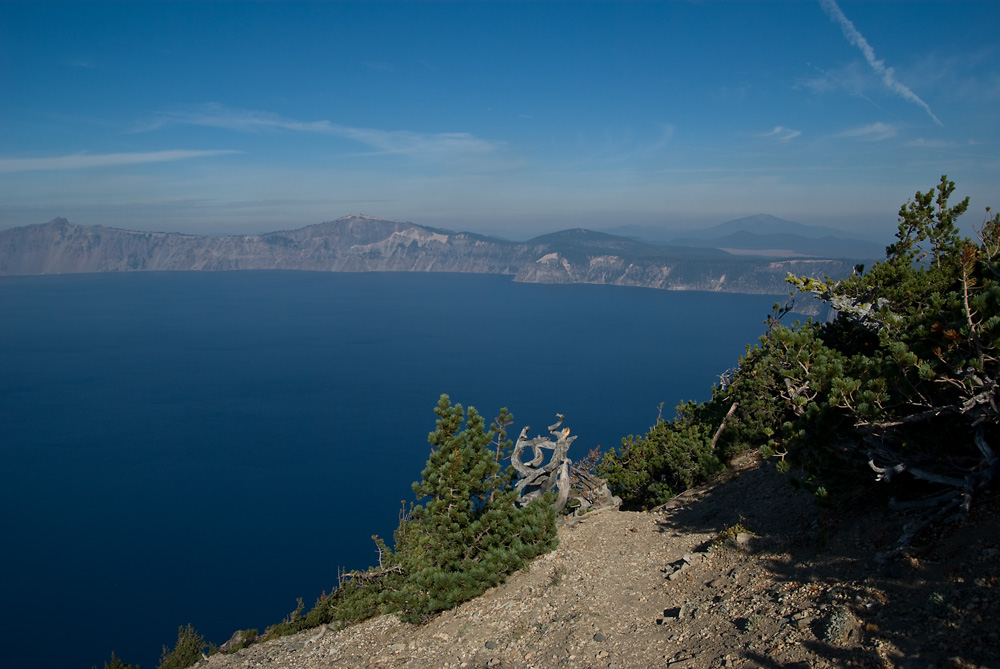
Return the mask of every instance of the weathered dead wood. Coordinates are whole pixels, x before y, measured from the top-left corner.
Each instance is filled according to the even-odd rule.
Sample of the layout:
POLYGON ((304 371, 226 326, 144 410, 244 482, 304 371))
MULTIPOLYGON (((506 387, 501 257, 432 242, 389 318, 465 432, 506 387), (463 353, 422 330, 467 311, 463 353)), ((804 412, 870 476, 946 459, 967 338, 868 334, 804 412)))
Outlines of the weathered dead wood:
POLYGON ((532 439, 527 439, 528 425, 522 429, 511 455, 511 464, 521 477, 515 486, 520 495, 518 503, 522 507, 554 488, 558 493, 554 505, 558 512, 563 511, 572 498, 573 516, 601 508, 619 508, 622 502, 620 498, 612 494, 605 480, 592 474, 588 469, 576 466, 567 456, 568 449, 577 436, 569 436, 569 428, 560 429, 564 419, 563 414, 557 414, 559 420, 548 428, 554 439, 539 436, 532 439), (530 447, 534 456, 530 461, 524 462, 524 451, 530 447), (551 456, 546 463, 545 450, 552 450, 551 456))
POLYGON ((905 554, 916 535, 933 523, 942 520, 960 520, 967 517, 974 496, 982 491, 994 480, 1000 467, 1000 461, 985 439, 984 428, 981 424, 976 430, 973 439, 981 455, 979 462, 967 470, 965 476, 939 474, 914 465, 900 454, 882 444, 869 450, 869 466, 876 474, 876 480, 888 482, 904 472, 917 479, 946 488, 944 492, 938 492, 923 499, 903 502, 892 502, 891 507, 897 510, 922 510, 905 527, 894 549, 878 554, 877 559, 881 562, 905 554), (884 466, 876 465, 876 459, 889 463, 884 466))
POLYGON ((616 496, 610 491, 606 480, 593 474, 589 471, 574 464, 570 468, 571 491, 569 496, 571 500, 575 502, 572 516, 579 516, 589 512, 607 508, 619 508, 622 503, 621 498, 616 496))
POLYGON ((389 567, 384 567, 377 569, 365 571, 354 571, 343 574, 341 578, 342 582, 349 580, 365 583, 375 581, 391 573, 403 573, 403 567, 400 565, 394 565, 389 567))
POLYGON ((734 402, 723 419, 712 440, 711 447, 712 452, 715 452, 717 444, 729 421, 738 407, 738 403, 734 402))
POLYGON ((549 431, 556 439, 539 436, 529 440, 527 434, 530 427, 526 426, 522 429, 511 456, 511 464, 521 477, 515 486, 520 494, 519 505, 525 505, 554 488, 558 488, 558 497, 555 504, 557 511, 561 511, 567 503, 570 489, 569 468, 572 462, 567 456, 568 449, 577 436, 569 436, 569 428, 559 429, 565 418, 562 414, 557 414, 558 420, 555 424, 549 426, 549 431), (531 448, 534 457, 528 463, 523 462, 522 455, 526 448, 531 448), (545 450, 552 450, 550 460, 545 464, 545 450))

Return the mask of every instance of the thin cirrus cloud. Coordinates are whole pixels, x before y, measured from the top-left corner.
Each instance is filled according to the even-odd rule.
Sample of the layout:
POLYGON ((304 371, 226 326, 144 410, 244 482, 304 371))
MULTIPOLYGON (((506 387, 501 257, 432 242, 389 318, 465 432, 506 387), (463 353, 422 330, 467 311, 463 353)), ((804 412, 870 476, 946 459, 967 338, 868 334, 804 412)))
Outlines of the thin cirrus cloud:
POLYGON ((977 142, 969 140, 964 143, 942 140, 929 140, 922 138, 916 138, 905 143, 906 147, 940 149, 954 149, 972 147, 977 145, 977 142))
POLYGON ((774 129, 769 132, 759 135, 764 138, 773 138, 782 142, 786 142, 799 137, 802 133, 802 131, 792 129, 781 126, 775 126, 774 129))
POLYGON ((372 148, 379 154, 403 154, 423 157, 442 158, 490 153, 502 147, 502 143, 485 140, 465 132, 441 133, 424 133, 401 130, 390 131, 378 129, 347 126, 325 120, 315 121, 303 121, 287 118, 268 112, 232 109, 216 104, 207 104, 188 111, 161 113, 150 123, 138 128, 138 133, 172 125, 193 125, 228 129, 242 132, 289 131, 321 134, 354 141, 372 148))
POLYGON ((97 154, 82 153, 60 156, 33 158, 0 158, 0 173, 9 173, 33 171, 82 169, 165 162, 229 154, 240 153, 234 150, 165 150, 163 151, 127 153, 97 154))
POLYGON ((829 17, 839 24, 845 37, 850 43, 858 48, 873 71, 881 78, 884 85, 890 90, 904 99, 921 107, 939 127, 944 125, 936 116, 928 105, 908 87, 896 79, 894 69, 885 65, 884 61, 877 59, 873 48, 843 12, 835 0, 820 0, 820 4, 829 17))
POLYGON ((866 141, 882 141, 896 136, 898 131, 895 126, 888 124, 879 122, 844 131, 835 135, 838 137, 854 138, 866 141))

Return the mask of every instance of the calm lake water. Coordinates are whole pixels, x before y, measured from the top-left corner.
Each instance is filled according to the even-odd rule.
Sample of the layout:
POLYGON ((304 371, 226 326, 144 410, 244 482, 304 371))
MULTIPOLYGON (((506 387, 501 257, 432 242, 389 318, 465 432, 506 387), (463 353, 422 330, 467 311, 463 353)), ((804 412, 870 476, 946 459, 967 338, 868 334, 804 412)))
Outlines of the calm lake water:
POLYGON ((338 568, 366 568, 375 558, 371 534, 390 536, 428 455, 427 434, 435 427, 433 409, 441 392, 491 418, 504 405, 514 414, 513 437, 528 423, 540 435, 559 411, 578 438, 569 454, 578 460, 593 446, 616 446, 625 434, 646 432, 664 402, 666 416, 681 399, 707 400, 711 385, 759 335, 775 297, 663 291, 630 288, 515 284, 508 277, 444 274, 337 274, 282 272, 151 273, 0 278, 0 504, 3 510, 0 617, 6 667, 102 667, 113 650, 127 662, 155 668, 163 645, 173 646, 178 626, 190 623, 211 642, 223 643, 235 629, 267 626, 335 584, 338 568))

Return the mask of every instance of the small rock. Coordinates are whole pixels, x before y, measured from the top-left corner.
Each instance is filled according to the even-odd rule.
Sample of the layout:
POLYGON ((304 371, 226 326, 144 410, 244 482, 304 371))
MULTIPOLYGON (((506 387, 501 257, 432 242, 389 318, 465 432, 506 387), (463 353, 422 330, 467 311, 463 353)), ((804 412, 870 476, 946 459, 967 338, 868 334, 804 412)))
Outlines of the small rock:
POLYGON ((593 637, 594 641, 601 643, 606 641, 607 637, 602 633, 600 632, 596 632, 593 637))
POLYGON ((679 607, 675 607, 673 608, 664 610, 662 618, 658 618, 656 622, 659 626, 670 620, 675 620, 680 618, 682 614, 682 609, 679 607))
POLYGON ((234 633, 230 639, 219 647, 219 651, 223 653, 227 653, 254 642, 257 638, 256 630, 239 630, 234 633))
POLYGON ((486 649, 492 650, 496 648, 496 644, 493 640, 489 640, 484 643, 486 649))
POLYGON ((842 644, 848 641, 860 625, 858 622, 845 607, 837 607, 828 619, 823 634, 826 641, 837 644, 842 644))

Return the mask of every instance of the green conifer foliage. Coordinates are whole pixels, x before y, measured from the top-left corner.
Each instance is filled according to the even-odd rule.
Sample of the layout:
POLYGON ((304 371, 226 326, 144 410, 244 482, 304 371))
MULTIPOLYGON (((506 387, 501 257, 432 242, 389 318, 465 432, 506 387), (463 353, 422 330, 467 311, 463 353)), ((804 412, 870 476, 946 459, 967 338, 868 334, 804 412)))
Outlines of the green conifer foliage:
POLYGON ((687 402, 677 407, 677 414, 673 421, 658 419, 655 425, 642 437, 629 436, 622 440, 621 448, 607 451, 597 468, 598 474, 606 479, 613 492, 631 505, 644 508, 650 508, 664 503, 674 496, 694 485, 703 483, 721 471, 723 466, 712 447, 713 431, 709 422, 702 417, 705 406, 687 402))
POLYGON ((555 510, 548 498, 521 507, 517 506, 512 467, 502 468, 502 461, 508 457, 511 444, 504 429, 511 419, 506 409, 502 410, 493 429, 487 431, 484 419, 470 406, 467 416, 461 404, 452 405, 448 396, 443 394, 436 408, 436 429, 427 437, 432 449, 421 479, 412 486, 419 502, 402 519, 394 535, 395 551, 376 538, 381 564, 365 572, 352 574, 345 585, 347 591, 336 613, 340 620, 354 620, 380 613, 395 613, 413 623, 472 598, 503 581, 507 575, 523 567, 528 560, 556 547, 555 510))
POLYGON ((934 189, 917 195, 900 209, 896 241, 887 248, 886 259, 839 282, 792 276, 788 280, 801 291, 816 295, 838 310, 833 323, 773 328, 763 340, 752 365, 740 369, 741 380, 752 374, 770 380, 772 393, 783 405, 763 430, 770 439, 764 454, 779 456, 783 464, 799 465, 824 493, 828 482, 842 487, 894 480, 907 481, 913 492, 967 508, 972 495, 996 475, 998 464, 992 446, 998 438, 1000 363, 1000 217, 987 215, 975 241, 961 236, 956 221, 968 209, 968 198, 950 207, 955 185, 944 176, 934 189))
POLYGON ((164 646, 158 669, 185 669, 194 665, 202 658, 202 653, 207 647, 204 637, 198 634, 191 624, 178 628, 178 638, 174 649, 170 651, 164 646))
POLYGON ((967 509, 973 497, 1000 473, 1000 461, 994 449, 1000 438, 1000 218, 987 212, 975 241, 961 236, 956 220, 968 210, 968 199, 950 206, 955 184, 943 176, 935 188, 917 195, 900 209, 896 241, 887 248, 885 259, 842 280, 789 276, 796 289, 817 296, 837 311, 830 323, 807 322, 786 326, 779 322, 788 309, 777 306, 766 333, 740 360, 737 370, 717 387, 709 403, 690 406, 686 416, 651 430, 643 440, 627 439, 621 450, 607 453, 600 468, 627 501, 644 505, 660 501, 668 492, 680 492, 689 463, 705 460, 705 437, 715 429, 711 453, 723 461, 753 445, 777 459, 779 469, 797 471, 799 479, 823 497, 833 489, 857 491, 886 481, 906 485, 893 487, 893 493, 923 498, 908 503, 918 508, 967 509), (677 480, 678 488, 663 483, 677 480), (676 449, 689 451, 679 458, 676 449))

